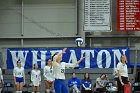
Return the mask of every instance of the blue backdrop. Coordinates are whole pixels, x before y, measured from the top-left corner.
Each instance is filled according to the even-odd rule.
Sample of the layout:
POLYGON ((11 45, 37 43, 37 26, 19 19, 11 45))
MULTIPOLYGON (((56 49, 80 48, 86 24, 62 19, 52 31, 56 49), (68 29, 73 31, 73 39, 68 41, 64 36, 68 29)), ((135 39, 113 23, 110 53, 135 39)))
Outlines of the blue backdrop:
MULTIPOLYGON (((68 48, 65 54, 63 54, 63 62, 72 63, 77 62, 80 58, 81 56, 85 56, 85 59, 75 68, 111 68, 115 67, 118 62, 119 62, 121 54, 123 54, 127 56, 127 64, 129 68, 130 64, 129 53, 129 48, 68 48)), ((43 68, 45 65, 47 59, 50 58, 56 52, 62 51, 63 48, 8 48, 7 51, 7 69, 13 69, 16 65, 16 61, 19 60, 22 62, 22 67, 23 65, 25 69, 30 69, 32 68, 34 63, 38 63, 39 67, 39 68, 43 68)))

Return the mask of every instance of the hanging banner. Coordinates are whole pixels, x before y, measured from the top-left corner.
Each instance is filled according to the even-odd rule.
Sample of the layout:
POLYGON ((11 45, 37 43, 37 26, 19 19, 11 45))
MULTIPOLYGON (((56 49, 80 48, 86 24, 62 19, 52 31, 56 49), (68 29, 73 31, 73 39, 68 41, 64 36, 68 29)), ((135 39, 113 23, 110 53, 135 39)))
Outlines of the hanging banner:
POLYGON ((118 18, 117 22, 118 20, 117 25, 118 31, 140 31, 140 0, 116 0, 118 1, 117 4, 118 2, 117 7, 117 14, 118 12, 117 20, 118 18))
POLYGON ((111 26, 111 0, 85 0, 84 5, 84 31, 97 31, 108 32, 112 31, 111 26))
MULTIPOLYGON (((126 55, 127 56, 128 66, 129 68, 129 48, 94 48, 68 48, 65 54, 63 54, 63 57, 62 62, 70 63, 74 63, 78 61, 83 55, 86 58, 75 68, 112 68, 116 67, 116 65, 119 61, 122 54, 126 55)), ((17 60, 20 60, 22 62, 22 66, 26 69, 31 69, 33 68, 33 64, 37 63, 39 66, 39 68, 43 68, 45 66, 46 62, 47 59, 51 58, 52 55, 54 55, 54 53, 62 51, 63 48, 8 48, 7 51, 7 69, 12 69, 17 66, 16 64, 17 60)))

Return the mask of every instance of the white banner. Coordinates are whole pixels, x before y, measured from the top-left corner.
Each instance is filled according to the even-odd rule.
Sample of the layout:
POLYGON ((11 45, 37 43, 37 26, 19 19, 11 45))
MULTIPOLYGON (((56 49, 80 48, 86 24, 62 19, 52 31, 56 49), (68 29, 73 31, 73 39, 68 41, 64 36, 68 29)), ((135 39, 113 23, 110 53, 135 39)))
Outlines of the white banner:
POLYGON ((111 1, 109 0, 85 0, 84 5, 84 31, 97 31, 108 32, 112 31, 111 24, 111 1))

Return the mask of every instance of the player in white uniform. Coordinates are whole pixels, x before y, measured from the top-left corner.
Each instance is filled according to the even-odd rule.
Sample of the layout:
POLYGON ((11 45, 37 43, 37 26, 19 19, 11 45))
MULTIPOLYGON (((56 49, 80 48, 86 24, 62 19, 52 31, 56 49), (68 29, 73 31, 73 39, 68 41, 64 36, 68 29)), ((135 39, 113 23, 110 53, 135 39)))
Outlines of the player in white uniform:
POLYGON ((50 93, 50 89, 52 89, 52 92, 55 93, 54 88, 54 82, 55 78, 53 72, 52 62, 51 58, 47 60, 49 61, 46 62, 46 66, 44 68, 44 74, 43 74, 45 82, 46 89, 46 93, 50 93))
POLYGON ((41 77, 41 73, 39 69, 38 71, 38 67, 37 62, 35 65, 34 63, 34 68, 31 72, 31 76, 32 86, 32 93, 36 93, 34 92, 37 91, 37 93, 41 93, 38 91, 40 91, 41 77))
POLYGON ((13 72, 14 80, 16 88, 16 93, 22 93, 23 85, 25 85, 25 76, 24 69, 25 68, 21 67, 21 61, 17 61, 17 67, 14 68, 13 72))
POLYGON ((124 84, 130 84, 131 85, 129 80, 128 73, 127 63, 127 59, 125 55, 121 55, 120 61, 117 65, 118 75, 117 86, 118 84, 118 93, 124 93, 124 84))
POLYGON ((72 67, 73 68, 77 65, 82 61, 84 57, 81 57, 79 61, 72 64, 73 63, 69 63, 61 62, 62 58, 62 53, 65 53, 67 49, 66 47, 65 49, 64 47, 63 52, 55 53, 52 58, 53 60, 52 64, 53 66, 53 70, 55 77, 54 88, 56 93, 68 93, 68 90, 65 83, 65 68, 67 67, 68 68, 72 67))
POLYGON ((2 89, 2 85, 4 84, 2 72, 1 67, 0 69, 0 93, 1 93, 2 89))

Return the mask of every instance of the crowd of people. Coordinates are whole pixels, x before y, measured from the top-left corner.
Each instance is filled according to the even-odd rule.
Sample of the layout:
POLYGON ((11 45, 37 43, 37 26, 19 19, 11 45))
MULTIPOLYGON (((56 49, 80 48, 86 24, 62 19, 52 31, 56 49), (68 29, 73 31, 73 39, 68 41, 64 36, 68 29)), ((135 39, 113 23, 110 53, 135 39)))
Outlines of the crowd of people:
MULTIPOLYGON (((50 57, 46 62, 46 65, 43 70, 43 75, 45 83, 45 92, 48 93, 87 93, 91 93, 93 92, 93 85, 91 78, 90 80, 90 75, 88 72, 84 74, 83 80, 78 79, 75 72, 72 73, 72 79, 71 77, 68 81, 68 88, 65 82, 65 68, 73 68, 77 66, 84 58, 85 57, 81 57, 80 60, 74 63, 71 63, 61 62, 62 60, 63 53, 65 53, 67 49, 68 48, 64 48, 62 52, 58 52, 53 55, 51 59, 50 57)), ((125 55, 122 55, 120 59, 120 61, 117 65, 117 66, 114 70, 114 86, 117 88, 118 92, 119 93, 124 93, 124 85, 126 84, 130 84, 128 74, 126 62, 127 62, 127 59, 125 55)), ((16 92, 17 93, 22 93, 23 87, 25 85, 26 81, 25 76, 24 69, 21 65, 21 61, 19 59, 17 62, 17 67, 15 67, 13 71, 14 81, 16 92)), ((34 92, 40 93, 41 77, 41 71, 38 69, 38 65, 39 64, 35 63, 31 72, 32 91, 32 93, 36 93, 34 92)), ((95 91, 97 91, 101 93, 106 93, 107 89, 107 84, 109 81, 107 74, 103 74, 97 78, 94 86, 96 90, 94 90, 95 91)), ((1 69, 0 70, 0 93, 1 93, 2 88, 2 84, 4 84, 3 77, 1 69)))

